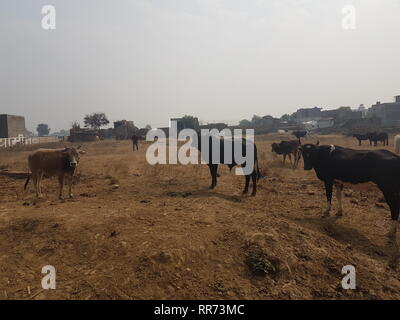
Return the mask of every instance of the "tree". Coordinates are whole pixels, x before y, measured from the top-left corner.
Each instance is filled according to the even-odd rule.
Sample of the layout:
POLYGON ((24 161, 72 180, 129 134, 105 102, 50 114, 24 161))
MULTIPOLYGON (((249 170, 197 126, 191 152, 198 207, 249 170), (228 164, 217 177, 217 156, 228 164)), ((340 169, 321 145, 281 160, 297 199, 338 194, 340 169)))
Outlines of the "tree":
POLYGON ((151 125, 147 124, 145 127, 145 129, 150 130, 152 129, 151 125))
POLYGON ((34 136, 34 133, 28 130, 26 132, 27 137, 31 137, 34 136))
POLYGON ((93 113, 88 115, 87 114, 84 118, 84 121, 85 127, 90 127, 93 129, 99 129, 99 128, 108 124, 109 124, 109 121, 104 113, 93 113))
POLYGON ((253 125, 252 124, 249 120, 245 119, 244 119, 240 121, 239 120, 239 125, 240 127, 249 128, 253 125))
POLYGON ((262 126, 262 118, 259 116, 255 115, 253 116, 251 121, 253 125, 257 127, 258 126, 262 126))
POLYGON ((282 115, 280 119, 281 121, 290 122, 292 121, 292 116, 288 114, 283 114, 285 115, 282 115))
POLYGON ((187 128, 193 129, 197 131, 199 130, 199 122, 197 117, 195 117, 188 115, 186 115, 182 117, 182 121, 184 124, 186 129, 187 128))
POLYGON ((49 128, 47 124, 43 124, 42 122, 42 124, 38 124, 37 129, 36 129, 38 133, 39 136, 45 136, 49 135, 51 129, 49 128))
POLYGON ((74 120, 76 121, 72 122, 71 127, 72 130, 78 130, 80 129, 80 125, 78 121, 74 120))

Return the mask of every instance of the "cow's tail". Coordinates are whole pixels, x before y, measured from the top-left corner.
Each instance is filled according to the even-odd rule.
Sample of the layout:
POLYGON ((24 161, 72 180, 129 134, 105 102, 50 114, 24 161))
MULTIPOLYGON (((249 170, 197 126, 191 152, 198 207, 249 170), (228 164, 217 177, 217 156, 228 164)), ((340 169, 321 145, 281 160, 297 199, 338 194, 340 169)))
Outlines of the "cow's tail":
POLYGON ((29 183, 31 174, 28 172, 27 180, 26 181, 24 186, 24 190, 26 190, 28 183, 29 183))

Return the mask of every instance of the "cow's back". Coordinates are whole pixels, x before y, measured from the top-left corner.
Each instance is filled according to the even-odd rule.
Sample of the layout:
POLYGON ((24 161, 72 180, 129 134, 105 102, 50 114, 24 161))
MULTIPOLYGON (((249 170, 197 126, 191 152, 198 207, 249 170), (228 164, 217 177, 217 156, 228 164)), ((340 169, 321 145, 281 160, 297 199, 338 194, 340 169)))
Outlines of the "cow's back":
POLYGON ((31 172, 42 172, 48 175, 55 175, 63 171, 65 165, 64 160, 62 153, 62 149, 39 149, 29 155, 28 160, 29 165, 31 172))
POLYGON ((361 183, 371 181, 381 185, 382 182, 386 183, 390 180, 392 184, 400 184, 400 157, 393 153, 387 150, 355 150, 344 148, 333 150, 328 159, 328 167, 335 179, 347 182, 356 183, 361 183))

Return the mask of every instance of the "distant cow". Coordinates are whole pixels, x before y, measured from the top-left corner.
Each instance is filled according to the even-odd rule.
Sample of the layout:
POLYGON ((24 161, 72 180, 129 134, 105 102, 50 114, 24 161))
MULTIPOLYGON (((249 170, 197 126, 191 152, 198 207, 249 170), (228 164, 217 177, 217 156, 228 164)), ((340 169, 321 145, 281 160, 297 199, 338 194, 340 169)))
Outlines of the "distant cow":
POLYGON ((131 136, 131 138, 133 146, 133 151, 138 150, 139 150, 139 146, 140 136, 135 134, 131 136))
POLYGON ((374 146, 378 146, 377 145, 378 140, 379 142, 383 143, 384 147, 385 145, 389 145, 388 140, 388 134, 384 132, 379 133, 373 132, 375 133, 370 133, 370 138, 369 136, 370 144, 374 143, 374 146))
POLYGON ((306 136, 307 135, 307 131, 305 130, 299 130, 297 131, 293 131, 292 133, 295 137, 299 139, 306 136))
POLYGON ((382 192, 391 210, 392 227, 389 233, 390 239, 395 238, 396 233, 400 202, 400 157, 392 152, 385 150, 355 150, 332 145, 328 145, 320 146, 311 144, 307 144, 302 147, 302 151, 304 162, 304 169, 309 170, 314 169, 318 178, 324 182, 325 186, 327 202, 327 208, 324 213, 324 216, 328 216, 331 208, 332 190, 334 183, 337 190, 337 196, 339 203, 338 217, 342 215, 342 192, 343 186, 342 182, 348 182, 354 184, 369 182, 375 183, 382 192))
POLYGON ((279 155, 283 155, 283 165, 285 165, 286 156, 288 156, 291 164, 292 164, 291 154, 294 158, 293 168, 296 168, 300 159, 301 155, 301 153, 299 150, 300 144, 301 146, 300 140, 292 140, 290 141, 282 141, 279 143, 273 143, 272 146, 272 152, 274 152, 279 155))
POLYGON ((395 153, 398 154, 400 154, 400 135, 396 135, 394 138, 395 153))
POLYGON ((360 147, 362 142, 362 141, 367 140, 371 139, 370 138, 370 134, 366 133, 368 134, 353 134, 353 138, 354 137, 358 140, 359 144, 360 147))
POLYGON ((69 177, 69 197, 73 198, 72 189, 72 179, 80 159, 80 154, 86 153, 79 148, 81 147, 76 148, 68 147, 70 148, 56 149, 39 149, 28 156, 28 164, 31 173, 28 176, 24 188, 26 189, 31 176, 36 189, 36 195, 38 198, 42 197, 42 189, 41 184, 44 174, 48 177, 54 176, 58 176, 59 186, 59 198, 63 199, 63 194, 62 194, 65 176, 69 177))
MULTIPOLYGON (((245 195, 248 191, 250 182, 250 178, 252 178, 253 187, 252 192, 252 196, 256 196, 257 184, 258 179, 262 177, 261 176, 258 163, 257 148, 255 144, 243 138, 241 142, 237 140, 231 139, 224 143, 224 140, 218 137, 213 136, 209 136, 208 139, 209 146, 208 147, 208 158, 205 157, 206 150, 202 146, 202 140, 200 135, 197 135, 197 142, 198 140, 197 148, 202 154, 204 161, 206 161, 210 170, 212 181, 210 188, 213 189, 217 186, 218 166, 220 164, 226 164, 232 171, 232 168, 238 165, 235 161, 234 154, 234 149, 235 145, 241 145, 242 148, 241 153, 243 157, 246 157, 246 144, 251 143, 253 148, 254 154, 254 160, 253 169, 251 173, 245 176, 245 186, 243 192, 245 195), (213 162, 213 150, 212 141, 215 139, 219 139, 219 146, 220 158, 218 163, 213 162), (230 145, 231 154, 230 155, 232 161, 228 161, 231 159, 225 159, 225 143, 230 145)), ((240 165, 246 168, 246 162, 240 165)))

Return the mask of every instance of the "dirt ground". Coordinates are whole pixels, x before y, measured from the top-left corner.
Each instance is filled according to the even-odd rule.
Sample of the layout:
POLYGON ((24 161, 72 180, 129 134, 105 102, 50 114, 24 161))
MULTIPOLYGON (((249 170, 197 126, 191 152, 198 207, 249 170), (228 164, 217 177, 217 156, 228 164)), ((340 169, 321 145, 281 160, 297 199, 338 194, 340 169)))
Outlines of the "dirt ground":
MULTIPOLYGON (((295 171, 271 152, 271 142, 293 138, 285 133, 257 137, 261 171, 270 177, 260 181, 257 197, 241 196, 245 178, 236 175, 225 166, 220 166, 217 190, 209 190, 210 180, 209 171, 206 165, 148 165, 145 159, 146 145, 142 145, 139 151, 133 152, 129 141, 103 141, 83 144, 87 154, 82 157, 74 188, 74 199, 57 200, 57 179, 47 179, 43 181, 45 198, 36 201, 32 184, 23 192, 24 180, 0 175, 0 299, 400 299, 400 275, 393 266, 396 251, 387 242, 390 214, 379 190, 372 184, 345 186, 344 217, 334 217, 337 206, 335 194, 331 217, 322 220, 321 213, 325 206, 324 188, 313 171, 303 171, 303 161, 295 171), (53 265, 57 272, 57 290, 43 290, 41 269, 46 265, 53 265), (341 268, 346 265, 352 265, 356 267, 357 290, 343 290, 341 268)), ((0 169, 27 171, 26 158, 33 146, 0 152, 0 169)), ((358 148, 356 139, 339 136, 319 136, 320 144, 334 144, 358 148)), ((316 142, 316 135, 303 141, 316 142)), ((392 137, 388 149, 393 150, 392 137)))

